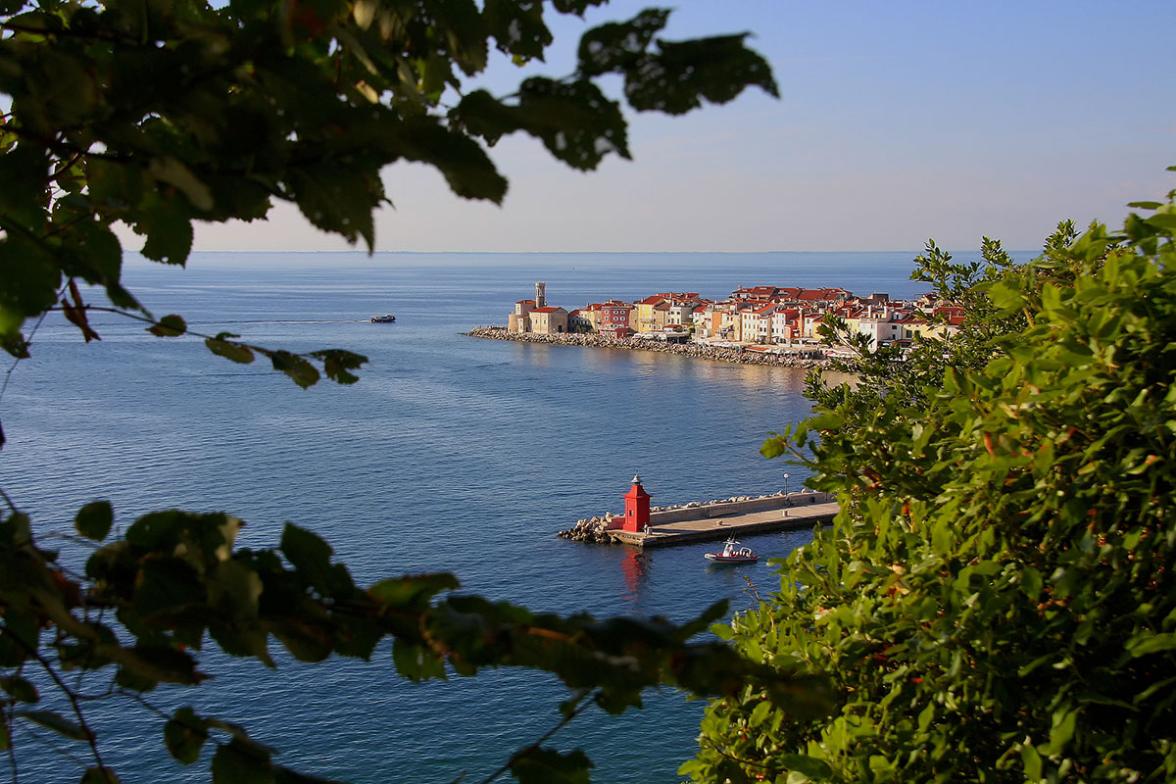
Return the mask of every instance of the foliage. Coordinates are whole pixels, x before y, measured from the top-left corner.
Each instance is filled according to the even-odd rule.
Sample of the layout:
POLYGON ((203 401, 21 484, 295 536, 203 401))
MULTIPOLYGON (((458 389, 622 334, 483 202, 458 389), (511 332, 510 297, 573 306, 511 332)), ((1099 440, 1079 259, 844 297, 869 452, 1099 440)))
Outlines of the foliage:
POLYGON ((915 273, 955 300, 969 302, 969 321, 958 337, 917 346, 905 367, 884 352, 859 357, 857 388, 811 382, 816 417, 766 442, 765 454, 791 453, 813 465, 815 486, 837 493, 843 508, 834 525, 781 564, 781 589, 770 601, 717 629, 751 659, 784 668, 826 673, 833 683, 836 710, 818 720, 800 720, 774 707, 754 684, 708 707, 697 756, 682 769, 699 781, 872 782, 1169 781, 1176 777, 1176 532, 1172 500, 1176 495, 1176 205, 1168 203, 1140 202, 1118 233, 1096 223, 1079 237, 1064 223, 1037 260, 1017 267, 986 240, 984 265, 955 265, 932 245, 915 273))
MULTIPOLYGON (((122 283, 122 247, 112 227, 122 223, 144 238, 141 254, 159 263, 184 264, 191 250, 194 221, 261 220, 275 201, 293 202, 317 228, 374 247, 373 211, 387 201, 380 171, 392 161, 418 161, 439 170, 457 196, 501 202, 508 186, 486 150, 506 134, 526 133, 574 169, 592 170, 609 154, 629 158, 626 117, 596 82, 618 76, 631 108, 673 114, 732 99, 750 85, 777 94, 769 67, 738 35, 674 42, 659 38, 670 12, 656 9, 591 29, 582 37, 576 71, 563 79, 529 76, 505 99, 476 86, 494 51, 520 65, 542 58, 552 38, 546 14, 581 14, 604 0, 484 0, 229 0, 0 0, 0 344, 18 360, 29 356, 31 335, 48 311, 61 311, 87 341, 99 338, 88 317, 96 309, 138 319, 158 337, 199 336, 212 353, 242 364, 262 356, 304 389, 326 377, 351 384, 367 358, 336 348, 300 354, 254 345, 234 333, 192 333, 181 315, 151 315, 122 283), (86 303, 82 283, 101 287, 110 305, 86 303)), ((277 549, 235 549, 239 519, 169 509, 139 517, 119 539, 108 540, 116 515, 107 502, 90 503, 77 513, 75 541, 99 543, 79 575, 43 545, 16 501, 0 493, 0 750, 14 758, 32 724, 87 746, 93 763, 81 776, 83 782, 117 782, 84 712, 92 700, 124 699, 158 713, 145 695, 161 683, 195 686, 206 677, 199 664, 206 646, 273 665, 269 647, 275 639, 296 659, 314 663, 332 655, 368 658, 389 637, 395 669, 411 680, 473 674, 484 667, 519 666, 552 671, 572 690, 563 722, 591 703, 613 713, 639 704, 644 687, 670 682, 699 695, 731 694, 764 666, 741 658, 725 645, 688 641, 724 612, 718 605, 683 626, 656 619, 560 617, 458 593, 452 574, 400 576, 362 588, 317 535, 289 524, 277 549), (66 671, 98 671, 107 677, 101 691, 82 693, 63 678, 66 671), (65 714, 46 709, 34 682, 44 683, 70 706, 65 714)), ((173 758, 190 765, 211 742, 211 774, 215 782, 312 781, 280 766, 239 724, 186 707, 160 717, 163 743, 173 758)), ((562 753, 535 744, 504 764, 522 781, 587 779, 590 762, 582 752, 562 753)), ((778 682, 773 698, 800 711, 820 696, 802 676, 778 682)))

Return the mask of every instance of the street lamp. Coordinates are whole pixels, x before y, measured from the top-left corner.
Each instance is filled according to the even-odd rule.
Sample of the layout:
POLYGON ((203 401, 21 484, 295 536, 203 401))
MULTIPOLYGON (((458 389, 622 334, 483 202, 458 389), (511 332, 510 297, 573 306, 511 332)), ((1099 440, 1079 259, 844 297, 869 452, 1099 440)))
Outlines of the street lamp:
POLYGON ((790 506, 790 499, 788 493, 788 481, 791 475, 787 472, 783 472, 784 492, 784 503, 786 508, 783 513, 784 518, 788 516, 788 511, 787 507, 790 506))

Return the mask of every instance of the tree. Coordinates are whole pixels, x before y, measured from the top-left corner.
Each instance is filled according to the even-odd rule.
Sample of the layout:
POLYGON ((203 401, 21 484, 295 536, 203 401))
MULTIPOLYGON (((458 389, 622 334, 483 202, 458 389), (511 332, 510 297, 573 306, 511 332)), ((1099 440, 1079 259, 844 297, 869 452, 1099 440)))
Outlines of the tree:
POLYGON ((857 386, 810 383, 815 418, 764 443, 765 456, 791 455, 814 468, 813 486, 836 493, 843 507, 834 525, 782 563, 780 593, 717 630, 749 658, 780 669, 827 674, 836 708, 818 719, 805 720, 775 708, 753 682, 738 697, 718 699, 707 709, 698 757, 682 767, 697 780, 894 782, 1167 781, 1176 777, 1176 530, 1172 501, 1176 493, 1176 191, 1165 202, 1138 202, 1118 233, 1096 222, 1080 236, 1064 222, 1038 259, 1014 266, 996 243, 984 240, 984 263, 958 264, 931 244, 913 276, 932 282, 939 294, 968 306, 968 319, 958 337, 918 344, 908 362, 858 342, 857 386))
MULTIPOLYGON (((708 102, 724 104, 750 85, 777 94, 768 65, 738 35, 674 42, 658 38, 670 12, 655 9, 589 30, 580 41, 577 71, 563 79, 529 77, 506 99, 464 85, 484 70, 493 50, 521 64, 541 58, 552 40, 543 3, 508 0, 241 0, 217 7, 200 0, 0 0, 0 344, 18 360, 29 356, 32 333, 48 311, 61 310, 87 341, 99 338, 87 316, 98 308, 141 320, 160 338, 188 333, 182 315, 151 315, 121 282, 122 247, 111 227, 120 221, 145 238, 141 254, 160 263, 184 264, 192 245, 192 221, 261 220, 275 200, 294 202, 313 225, 374 247, 372 211, 386 201, 379 172, 387 163, 409 159, 436 167, 459 197, 502 201, 507 185, 485 150, 506 134, 528 133, 574 169, 593 170, 607 154, 629 157, 624 115, 595 83, 603 75, 620 75, 631 108, 681 114, 708 102), (84 283, 100 287, 110 303, 98 306, 83 300, 84 283)), ((458 583, 450 574, 409 575, 358 587, 326 542, 308 530, 288 524, 276 549, 235 549, 240 521, 228 515, 166 510, 142 516, 110 541, 115 512, 105 500, 88 504, 76 513, 77 540, 98 543, 79 574, 40 543, 18 499, 0 495, 0 747, 12 760, 30 723, 88 746, 91 762, 82 779, 89 784, 117 781, 84 714, 89 699, 127 699, 153 711, 147 693, 163 682, 196 687, 204 677, 199 652, 209 645, 272 665, 271 637, 299 660, 316 662, 333 655, 369 658, 381 639, 391 638, 395 668, 410 680, 473 674, 483 667, 524 666, 555 672, 571 689, 561 724, 592 703, 614 713, 639 704, 642 688, 671 682, 702 696, 733 693, 750 675, 769 672, 723 645, 690 640, 725 611, 720 604, 683 626, 656 619, 556 617, 477 597, 448 594, 458 583), (108 682, 98 693, 81 694, 62 677, 69 670, 98 671, 108 682), (32 671, 70 705, 65 715, 42 708, 32 671)), ((240 725, 184 707, 161 719, 163 744, 175 759, 192 764, 210 741, 213 781, 314 781, 280 766, 240 725)), ((223 331, 202 336, 211 352, 244 364, 261 355, 303 388, 323 375, 352 384, 366 358, 338 348, 302 354, 248 344, 223 331)), ((521 781, 586 780, 589 761, 581 751, 563 754, 535 745, 512 756, 507 765, 521 781)), ((800 678, 775 683, 779 704, 803 709, 813 699, 800 678)), ((553 0, 554 12, 581 14, 598 0, 553 0)))

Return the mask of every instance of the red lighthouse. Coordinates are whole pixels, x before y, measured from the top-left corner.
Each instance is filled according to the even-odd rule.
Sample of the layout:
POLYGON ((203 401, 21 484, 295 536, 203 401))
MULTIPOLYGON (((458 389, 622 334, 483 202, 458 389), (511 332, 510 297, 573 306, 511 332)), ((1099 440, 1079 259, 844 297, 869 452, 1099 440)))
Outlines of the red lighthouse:
POLYGON ((622 530, 630 532, 641 532, 648 525, 650 517, 650 496, 644 489, 639 475, 634 475, 632 482, 632 488, 624 495, 625 507, 625 515, 622 530))

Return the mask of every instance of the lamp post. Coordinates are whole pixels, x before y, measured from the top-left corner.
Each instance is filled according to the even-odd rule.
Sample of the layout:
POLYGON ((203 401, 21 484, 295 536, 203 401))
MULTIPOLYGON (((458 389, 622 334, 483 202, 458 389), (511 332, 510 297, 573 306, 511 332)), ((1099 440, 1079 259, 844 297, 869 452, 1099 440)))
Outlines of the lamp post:
POLYGON ((790 506, 790 499, 788 493, 788 481, 791 475, 787 472, 783 472, 784 492, 784 503, 786 508, 783 513, 784 518, 788 516, 788 511, 787 507, 790 506))

